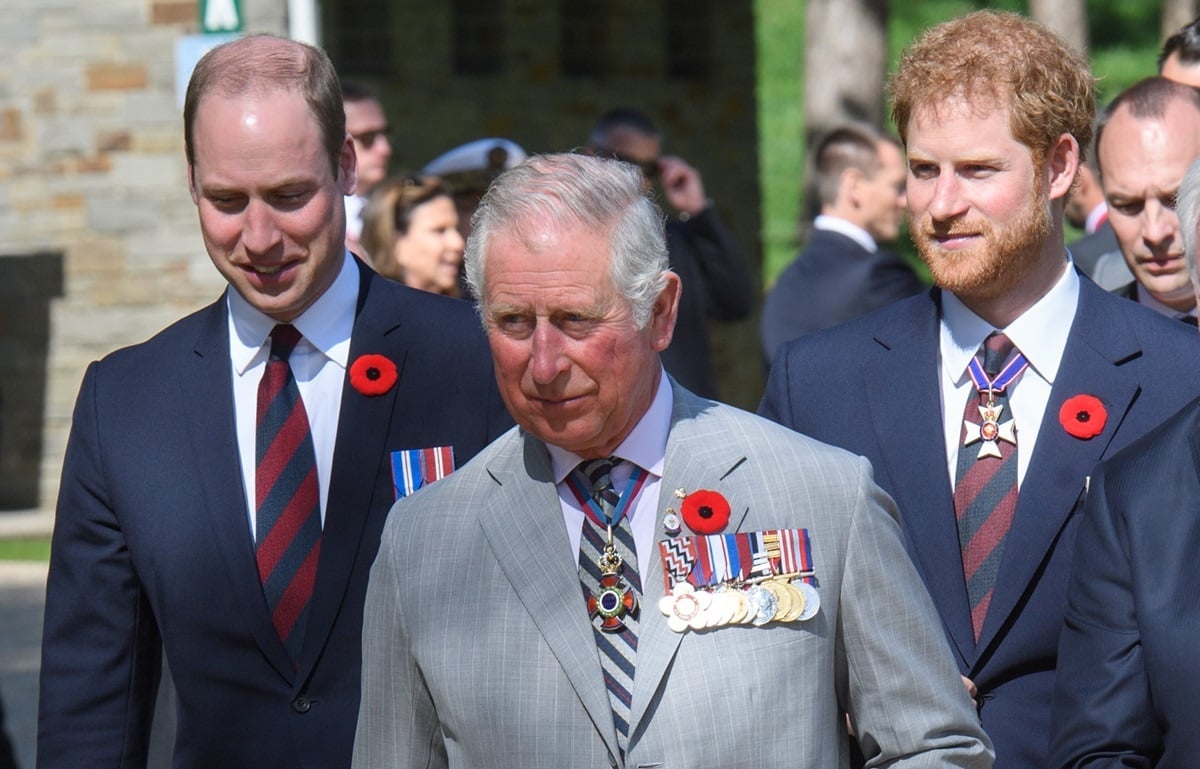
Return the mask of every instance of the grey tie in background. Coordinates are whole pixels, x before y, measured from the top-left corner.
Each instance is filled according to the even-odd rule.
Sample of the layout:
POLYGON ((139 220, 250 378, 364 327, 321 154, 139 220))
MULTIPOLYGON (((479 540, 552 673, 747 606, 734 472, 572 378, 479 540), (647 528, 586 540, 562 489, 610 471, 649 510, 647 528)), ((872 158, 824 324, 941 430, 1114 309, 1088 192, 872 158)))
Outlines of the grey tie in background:
MULTIPOLYGON (((624 629, 613 632, 603 631, 594 623, 593 630, 613 712, 614 723, 622 753, 628 748, 628 730, 637 640, 638 620, 635 612, 623 617, 624 629)), ((606 527, 597 524, 585 514, 579 553, 580 577, 585 597, 598 594, 601 575, 598 565, 608 538, 606 527)), ((611 472, 620 459, 606 458, 580 463, 579 470, 591 481, 593 497, 610 518, 620 498, 612 483, 611 472)), ((641 584, 637 569, 636 553, 628 514, 612 529, 615 548, 623 563, 620 575, 640 599, 641 584)))

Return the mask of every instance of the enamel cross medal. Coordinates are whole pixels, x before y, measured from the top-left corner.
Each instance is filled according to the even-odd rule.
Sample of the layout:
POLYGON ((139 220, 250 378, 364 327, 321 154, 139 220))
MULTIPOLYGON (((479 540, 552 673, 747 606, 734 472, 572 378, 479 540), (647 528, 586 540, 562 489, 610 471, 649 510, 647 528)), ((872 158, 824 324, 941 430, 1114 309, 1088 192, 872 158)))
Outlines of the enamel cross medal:
POLYGON ((967 369, 978 393, 987 395, 987 403, 978 406, 980 422, 976 423, 968 419, 964 421, 965 436, 963 446, 969 446, 978 441, 980 445, 977 459, 988 457, 1002 458, 999 442, 1003 441, 1015 446, 1017 441, 1015 421, 1011 417, 1006 421, 1002 421, 1005 405, 996 403, 996 394, 1005 392, 1010 383, 1020 375, 1029 364, 1022 354, 1018 353, 993 379, 988 377, 978 359, 972 358, 967 369))
POLYGON ((590 618, 599 620, 597 628, 606 633, 619 633, 625 630, 627 618, 637 618, 640 584, 636 576, 637 564, 627 517, 632 502, 649 476, 646 470, 638 467, 625 485, 619 497, 607 477, 593 489, 586 475, 578 471, 567 476, 567 484, 581 505, 587 520, 583 525, 600 536, 593 538, 586 549, 581 542, 581 554, 590 551, 599 574, 598 582, 584 583, 587 610, 590 618), (625 537, 621 540, 624 556, 618 549, 617 536, 625 537), (626 559, 635 559, 627 565, 626 559), (616 530, 622 526, 619 536, 616 530))
POLYGON ((607 525, 607 541, 598 563, 601 574, 598 593, 588 596, 586 600, 589 617, 601 617, 600 629, 609 632, 618 632, 624 629, 624 617, 627 613, 631 614, 637 610, 637 601, 635 593, 620 575, 623 560, 614 547, 612 524, 607 525))

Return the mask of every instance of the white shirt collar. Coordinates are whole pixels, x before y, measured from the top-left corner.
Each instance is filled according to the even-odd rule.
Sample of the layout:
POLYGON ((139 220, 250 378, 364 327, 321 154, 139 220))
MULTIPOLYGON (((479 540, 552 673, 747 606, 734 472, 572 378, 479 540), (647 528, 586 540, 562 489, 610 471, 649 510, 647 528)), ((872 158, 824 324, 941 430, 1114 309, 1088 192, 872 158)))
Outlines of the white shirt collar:
POLYGON ((1135 282, 1135 295, 1138 303, 1161 314, 1174 319, 1181 319, 1187 317, 1197 317, 1198 310, 1198 306, 1193 306, 1191 310, 1183 312, 1164 304, 1151 295, 1139 282, 1135 282))
POLYGON ((814 229, 831 231, 839 233, 853 240, 869 252, 873 253, 878 250, 878 246, 870 234, 864 229, 842 218, 830 215, 822 214, 815 218, 813 224, 814 229))
POLYGON ((1088 214, 1085 221, 1084 230, 1085 234, 1093 234, 1104 220, 1108 212, 1108 208, 1105 201, 1101 201, 1088 214))
MULTIPOLYGON (((334 281, 324 293, 292 323, 312 347, 343 368, 347 365, 350 342, 359 290, 359 272, 352 256, 345 252, 343 265, 334 281)), ((236 372, 241 375, 256 362, 276 321, 250 305, 232 286, 226 293, 232 333, 230 340, 231 359, 236 372)))
POLYGON ((994 330, 1003 331, 1029 362, 1030 366, 1048 383, 1053 384, 1063 355, 1078 302, 1079 278, 1069 261, 1065 261, 1064 273, 1048 292, 1005 329, 996 329, 969 309, 950 291, 942 291, 942 308, 940 349, 945 370, 957 374, 956 382, 964 381, 969 360, 974 357, 985 338, 994 330))
MULTIPOLYGON (((624 459, 648 471, 661 479, 673 407, 673 392, 665 371, 661 371, 658 388, 650 407, 614 452, 614 456, 624 459)), ((556 485, 562 483, 568 474, 582 461, 581 457, 565 449, 546 443, 550 457, 556 485)))

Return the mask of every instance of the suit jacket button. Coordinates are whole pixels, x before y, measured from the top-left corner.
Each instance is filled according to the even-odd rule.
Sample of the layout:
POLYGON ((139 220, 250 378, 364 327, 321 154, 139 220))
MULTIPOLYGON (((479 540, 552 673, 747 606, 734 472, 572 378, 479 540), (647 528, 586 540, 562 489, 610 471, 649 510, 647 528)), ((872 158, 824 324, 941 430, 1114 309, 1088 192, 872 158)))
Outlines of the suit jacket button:
POLYGON ((293 700, 291 704, 294 711, 301 714, 308 712, 311 707, 311 702, 305 695, 300 695, 293 700))

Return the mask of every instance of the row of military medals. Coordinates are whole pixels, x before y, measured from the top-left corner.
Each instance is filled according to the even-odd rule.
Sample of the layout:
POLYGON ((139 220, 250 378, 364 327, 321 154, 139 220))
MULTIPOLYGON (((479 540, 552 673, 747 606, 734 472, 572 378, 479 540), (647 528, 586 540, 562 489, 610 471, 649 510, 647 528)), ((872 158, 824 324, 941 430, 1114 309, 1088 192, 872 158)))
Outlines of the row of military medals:
MULTIPOLYGON (((697 631, 736 625, 764 626, 772 622, 789 623, 811 619, 820 609, 819 593, 811 582, 815 578, 807 529, 786 529, 751 532, 677 537, 659 542, 664 568, 665 595, 659 600, 659 609, 666 616, 669 628, 675 632, 697 631), (748 568, 743 568, 738 554, 749 557, 748 568)), ((674 512, 668 510, 668 522, 674 512)))

